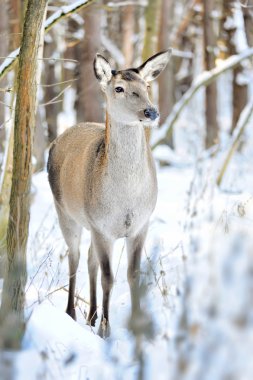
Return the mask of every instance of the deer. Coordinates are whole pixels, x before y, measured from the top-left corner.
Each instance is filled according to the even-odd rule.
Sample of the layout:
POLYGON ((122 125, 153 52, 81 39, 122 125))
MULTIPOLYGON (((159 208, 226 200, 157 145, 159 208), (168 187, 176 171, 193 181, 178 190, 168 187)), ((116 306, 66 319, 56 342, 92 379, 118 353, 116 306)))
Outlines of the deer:
POLYGON ((112 251, 115 240, 125 237, 128 262, 127 275, 130 291, 132 310, 140 310, 140 301, 136 295, 139 288, 141 255, 148 230, 149 220, 157 202, 157 178, 155 165, 147 135, 150 129, 158 125, 159 117, 158 109, 152 103, 149 96, 149 83, 158 77, 169 61, 171 54, 171 48, 152 56, 138 67, 121 70, 113 70, 110 64, 102 55, 97 54, 94 60, 94 72, 105 98, 106 109, 105 124, 91 122, 81 123, 68 129, 54 140, 50 148, 47 166, 48 177, 61 230, 68 249, 69 275, 69 291, 66 313, 76 321, 75 298, 76 275, 80 256, 79 246, 83 227, 91 232, 91 241, 88 253, 88 266, 90 294, 90 305, 87 323, 94 327, 97 319, 97 276, 99 266, 101 271, 102 299, 102 314, 98 332, 99 337, 106 338, 110 335, 109 308, 110 296, 114 280, 112 269, 112 251))

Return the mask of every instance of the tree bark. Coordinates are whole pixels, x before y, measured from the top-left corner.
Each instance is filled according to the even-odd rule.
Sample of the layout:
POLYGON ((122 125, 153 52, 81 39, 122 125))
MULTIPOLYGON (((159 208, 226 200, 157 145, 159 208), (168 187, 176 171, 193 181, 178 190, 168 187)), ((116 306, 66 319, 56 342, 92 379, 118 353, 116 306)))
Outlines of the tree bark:
POLYGON ((133 65, 134 47, 133 42, 133 38, 135 27, 135 9, 133 5, 128 5, 125 9, 122 16, 122 51, 125 58, 125 67, 128 68, 132 66, 133 65))
MULTIPOLYGON (((47 61, 45 64, 47 69, 44 73, 44 81, 48 86, 44 88, 44 102, 46 103, 55 98, 60 91, 60 86, 56 85, 54 86, 50 86, 51 85, 57 82, 55 70, 55 62, 51 61, 47 61)), ((59 103, 52 103, 45 106, 45 110, 47 126, 48 134, 48 141, 51 143, 57 136, 57 115, 60 111, 60 107, 59 103)), ((55 41, 55 36, 52 30, 51 33, 51 39, 50 43, 45 43, 45 57, 49 57, 53 56, 53 52, 55 51, 57 47, 55 41)))
MULTIPOLYGON (((174 90, 175 86, 175 80, 173 59, 171 59, 167 66, 161 74, 158 79, 159 87, 159 104, 160 120, 160 124, 163 124, 170 112, 172 108, 175 101, 175 95, 174 90)), ((170 45, 170 33, 172 28, 174 11, 174 0, 162 0, 159 36, 158 51, 166 50, 170 45)), ((168 145, 173 149, 173 133, 168 141, 168 145)))
MULTIPOLYGON (((203 0, 203 25, 204 47, 204 69, 208 71, 215 67, 215 61, 214 48, 216 45, 216 41, 214 33, 212 24, 211 13, 214 8, 214 0, 203 0)), ((217 96, 216 83, 214 82, 206 87, 205 107, 206 127, 206 148, 208 148, 215 144, 218 140, 218 134, 217 111, 217 96)))
POLYGON ((99 84, 94 75, 93 67, 93 63, 96 53, 100 51, 101 47, 101 11, 96 3, 83 11, 85 34, 84 40, 81 47, 82 51, 80 52, 81 58, 79 67, 80 73, 80 86, 78 86, 79 93, 77 95, 77 121, 102 122, 104 118, 104 113, 101 105, 102 103, 102 96, 99 84))
POLYGON ((19 65, 17 83, 17 96, 15 113, 14 134, 13 171, 10 204, 10 211, 7 235, 7 249, 8 263, 4 282, 0 314, 1 330, 1 334, 4 330, 4 342, 1 342, 5 348, 18 348, 21 342, 21 338, 24 330, 24 314, 25 288, 27 276, 26 269, 26 250, 28 234, 29 220, 31 176, 32 170, 31 160, 35 122, 37 85, 36 84, 37 57, 44 14, 46 8, 47 0, 28 0, 19 59, 19 65), (10 321, 13 321, 12 329, 5 330, 5 325, 9 325, 10 321))
MULTIPOLYGON (((223 6, 222 13, 221 38, 226 51, 225 57, 236 54, 237 52, 237 48, 234 42, 234 38, 236 30, 236 21, 233 22, 234 18, 233 7, 234 9, 234 0, 223 0, 223 6)), ((238 79, 241 73, 243 73, 243 68, 240 64, 234 71, 233 74, 232 91, 233 95, 232 114, 232 118, 230 131, 231 135, 236 126, 239 119, 240 115, 246 104, 248 96, 247 91, 247 84, 241 83, 238 79)))
MULTIPOLYGON (((145 61, 155 53, 158 45, 158 40, 159 20, 160 12, 161 0, 149 0, 145 10, 145 33, 143 49, 142 54, 142 61, 145 61)), ((151 130, 146 127, 145 132, 147 141, 149 142, 151 135, 151 130)), ((152 97, 152 91, 151 93, 151 99, 152 97)))
POLYGON ((158 34, 159 26, 158 28, 159 22, 161 0, 149 0, 147 7, 146 5, 145 17, 146 25, 144 43, 142 54, 142 60, 145 61, 151 56, 156 53, 156 51, 158 44, 158 34))
MULTIPOLYGON (((10 197, 12 176, 13 158, 14 125, 14 111, 16 96, 16 85, 17 71, 15 67, 14 74, 14 78, 12 84, 12 91, 9 97, 8 103, 11 108, 6 116, 6 107, 4 107, 5 123, 2 129, 5 133, 5 149, 0 182, 0 241, 0 277, 4 276, 4 270, 6 258, 6 237, 9 214, 9 201, 10 197)), ((3 25, 8 21, 8 25, 3 32, 7 33, 6 38, 1 38, 2 42, 1 47, 6 46, 7 51, 11 51, 20 45, 20 39, 22 24, 21 20, 22 16, 21 7, 20 3, 14 0, 10 0, 7 5, 6 1, 6 8, 3 7, 2 11, 6 10, 6 14, 2 13, 3 16, 3 20, 0 24, 3 25)), ((1 82, 2 86, 7 86, 7 78, 4 77, 1 82)), ((8 56, 7 52, 2 55, 4 56, 8 56)))
MULTIPOLYGON (((1 39, 0 48, 0 57, 6 57, 8 54, 8 36, 5 36, 4 35, 8 29, 8 19, 7 4, 7 0, 3 0, 2 4, 1 5, 1 13, 2 19, 0 23, 0 36, 4 36, 1 39)), ((2 150, 4 145, 5 133, 5 128, 4 124, 5 120, 5 107, 3 103, 5 102, 5 92, 3 91, 7 84, 6 78, 3 78, 5 79, 1 82, 0 101, 0 150, 2 150)), ((0 163, 0 169, 1 167, 1 161, 0 163)))
POLYGON ((253 46, 253 30, 252 26, 253 22, 253 12, 252 5, 249 7, 244 7, 242 8, 244 19, 245 26, 245 30, 247 41, 249 46, 253 46))

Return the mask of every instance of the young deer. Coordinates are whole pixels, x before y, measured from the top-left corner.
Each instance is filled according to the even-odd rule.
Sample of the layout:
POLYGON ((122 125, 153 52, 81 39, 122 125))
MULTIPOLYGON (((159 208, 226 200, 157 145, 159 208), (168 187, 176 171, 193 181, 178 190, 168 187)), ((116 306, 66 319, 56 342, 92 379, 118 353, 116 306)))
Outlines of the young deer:
POLYGON ((126 237, 128 260, 128 269, 127 273, 131 294, 132 308, 139 308, 138 293, 140 262, 150 216, 155 206, 157 197, 157 183, 155 167, 145 130, 157 125, 159 117, 158 111, 151 102, 148 95, 148 83, 157 77, 165 67, 171 54, 170 50, 155 54, 139 67, 120 71, 112 70, 108 61, 98 53, 94 61, 94 71, 106 98, 106 124, 88 123, 80 124, 67 130, 53 142, 49 153, 48 168, 49 180, 55 203, 61 229, 68 248, 69 268, 69 291, 67 313, 74 319, 76 318, 74 304, 76 276, 79 260, 79 246, 82 226, 91 231, 91 243, 88 255, 88 265, 90 288, 90 306, 88 322, 94 326, 97 316, 96 288, 98 264, 101 270, 103 294, 103 308, 102 317, 98 333, 104 338, 110 334, 109 317, 109 300, 113 282, 111 263, 111 252, 116 239, 126 237))

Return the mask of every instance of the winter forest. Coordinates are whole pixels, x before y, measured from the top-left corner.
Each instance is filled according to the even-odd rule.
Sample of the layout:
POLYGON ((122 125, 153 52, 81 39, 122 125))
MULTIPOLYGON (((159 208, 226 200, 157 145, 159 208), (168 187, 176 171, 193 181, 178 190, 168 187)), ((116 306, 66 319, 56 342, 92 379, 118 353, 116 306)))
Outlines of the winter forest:
POLYGON ((86 380, 253 380, 253 375, 253 21, 253 0, 0 0, 0 380, 7 380, 86 380), (85 215, 80 226, 73 215, 85 215), (121 213, 127 233, 121 234, 121 213), (157 174, 158 193, 156 202, 155 170, 157 174), (89 124, 83 122, 104 123, 105 127, 89 124), (92 292, 97 286, 97 304, 92 292), (80 262, 74 270, 79 253, 80 240, 80 262))

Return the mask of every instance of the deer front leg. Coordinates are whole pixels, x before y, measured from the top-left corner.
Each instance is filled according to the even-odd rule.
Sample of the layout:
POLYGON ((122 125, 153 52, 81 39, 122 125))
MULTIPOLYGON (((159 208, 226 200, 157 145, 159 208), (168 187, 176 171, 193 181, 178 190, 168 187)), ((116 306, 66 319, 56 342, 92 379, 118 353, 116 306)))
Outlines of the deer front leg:
POLYGON ((139 287, 140 275, 140 269, 141 255, 143 248, 145 240, 147 233, 148 223, 141 231, 138 235, 126 239, 127 244, 128 264, 128 269, 127 273, 128 281, 130 289, 131 297, 132 311, 138 315, 140 311, 140 291, 139 287))
POLYGON ((107 338, 110 334, 109 313, 109 309, 110 295, 113 284, 113 277, 111 265, 111 260, 112 242, 99 233, 92 231, 92 242, 101 270, 101 280, 103 292, 103 301, 102 314, 100 326, 97 334, 103 338, 107 338))
POLYGON ((92 326, 95 326, 95 324, 97 317, 97 298, 96 296, 97 282, 98 262, 96 256, 94 252, 94 249, 92 249, 92 244, 89 249, 88 256, 88 269, 89 273, 90 293, 90 308, 87 322, 92 326))

